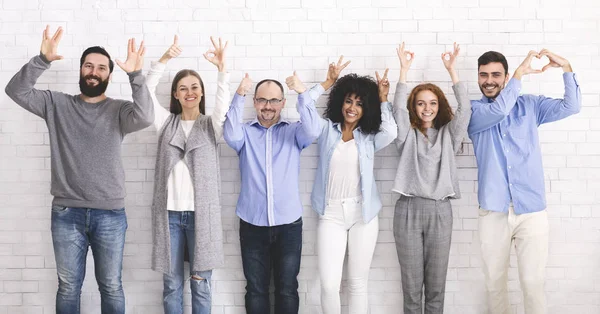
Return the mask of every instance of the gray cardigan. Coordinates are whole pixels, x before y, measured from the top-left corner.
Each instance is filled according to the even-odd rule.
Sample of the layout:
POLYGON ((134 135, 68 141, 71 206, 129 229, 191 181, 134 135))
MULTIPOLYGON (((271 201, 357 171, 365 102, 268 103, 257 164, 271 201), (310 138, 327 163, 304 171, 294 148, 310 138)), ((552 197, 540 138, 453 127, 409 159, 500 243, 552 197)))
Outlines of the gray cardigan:
POLYGON ((393 106, 394 117, 398 126, 397 146, 400 153, 399 163, 392 191, 405 195, 440 200, 447 198, 460 198, 460 192, 459 188, 455 155, 460 149, 462 141, 466 136, 471 114, 471 105, 467 92, 466 83, 460 82, 453 86, 454 93, 458 102, 458 106, 451 121, 439 129, 431 128, 427 129, 427 137, 418 130, 411 126, 407 107, 407 97, 408 89, 407 85, 399 82, 396 89, 393 106))
POLYGON ((184 159, 189 168, 194 189, 195 231, 196 241, 194 255, 194 262, 191 266, 192 271, 199 271, 210 270, 224 265, 223 248, 223 236, 221 218, 220 195, 220 177, 218 151, 214 131, 210 117, 202 115, 197 119, 186 142, 185 135, 180 123, 180 115, 171 114, 163 126, 159 135, 154 184, 154 194, 152 208, 153 236, 153 257, 152 270, 169 273, 171 257, 170 239, 167 204, 167 184, 169 175, 177 162, 184 159))

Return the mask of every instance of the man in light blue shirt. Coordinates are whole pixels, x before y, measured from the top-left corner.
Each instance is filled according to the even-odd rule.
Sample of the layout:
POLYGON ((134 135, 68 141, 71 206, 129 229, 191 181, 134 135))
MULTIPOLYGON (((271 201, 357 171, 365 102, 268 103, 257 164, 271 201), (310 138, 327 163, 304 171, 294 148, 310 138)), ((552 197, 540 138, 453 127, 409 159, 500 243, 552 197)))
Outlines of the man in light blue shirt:
POLYGON ((295 73, 286 79, 289 89, 298 92, 297 108, 300 115, 300 121, 292 123, 282 118, 280 114, 286 101, 282 84, 275 80, 263 80, 257 84, 253 101, 257 116, 252 122, 243 123, 243 110, 246 94, 250 89, 252 82, 246 73, 233 99, 224 126, 224 140, 238 153, 241 173, 241 188, 236 211, 240 219, 240 240, 244 273, 247 281, 245 301, 246 313, 251 314, 266 314, 270 313, 269 290, 271 268, 273 269, 275 288, 275 313, 298 314, 299 307, 298 286, 297 276, 299 272, 302 246, 302 207, 298 186, 298 179, 300 168, 300 153, 316 139, 321 131, 320 118, 315 107, 315 101, 324 89, 318 88, 307 90, 295 73))
POLYGON ((507 61, 502 54, 492 51, 484 53, 478 60, 478 82, 483 98, 472 101, 472 115, 468 131, 474 147, 478 168, 479 231, 488 299, 489 313, 511 314, 507 292, 507 278, 511 246, 514 241, 517 255, 520 281, 524 296, 525 314, 546 314, 544 290, 545 269, 548 253, 549 232, 545 197, 542 159, 537 128, 541 124, 559 120, 579 112, 581 105, 581 94, 575 74, 567 60, 543 48, 540 52, 531 51, 509 80, 507 61), (522 77, 531 73, 541 73, 551 68, 562 68, 565 91, 563 100, 531 95, 520 95, 522 77), (548 57, 549 63, 541 69, 537 70, 531 67, 532 58, 548 57))

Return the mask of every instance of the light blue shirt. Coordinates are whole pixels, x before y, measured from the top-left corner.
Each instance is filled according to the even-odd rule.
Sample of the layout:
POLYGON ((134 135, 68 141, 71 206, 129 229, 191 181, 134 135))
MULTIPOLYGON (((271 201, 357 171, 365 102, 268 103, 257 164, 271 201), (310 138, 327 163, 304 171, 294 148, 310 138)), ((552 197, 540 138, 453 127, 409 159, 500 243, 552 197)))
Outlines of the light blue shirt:
POLYGON ((298 95, 297 108, 300 115, 300 121, 292 123, 281 118, 277 123, 269 128, 263 127, 257 119, 248 123, 243 123, 243 110, 245 97, 235 94, 224 125, 224 138, 228 145, 238 152, 241 177, 241 189, 237 204, 236 212, 239 218, 255 226, 273 226, 291 223, 301 217, 303 208, 300 198, 298 186, 298 180, 300 168, 300 152, 317 138, 321 130, 318 112, 315 107, 315 101, 320 94, 312 98, 308 93, 314 93, 314 88, 298 95))
MULTIPOLYGON (((381 104, 381 116, 382 120, 380 131, 375 134, 363 134, 358 127, 352 132, 358 149, 362 199, 362 215, 365 223, 369 222, 378 214, 381 209, 382 205, 375 181, 374 174, 374 154, 388 145, 397 137, 397 126, 392 114, 392 106, 390 102, 385 102, 381 104)), ((311 196, 311 203, 313 210, 320 215, 324 215, 327 198, 329 170, 330 162, 335 149, 342 137, 341 127, 340 123, 334 123, 328 119, 321 119, 321 131, 318 142, 319 159, 315 179, 311 196)))
POLYGON ((472 100, 472 115, 468 129, 469 136, 473 142, 478 169, 478 199, 480 207, 487 210, 499 212, 507 212, 511 200, 516 214, 530 213, 544 210, 546 206, 543 167, 537 127, 542 124, 559 120, 579 112, 581 105, 581 93, 574 73, 563 73, 565 89, 564 99, 554 99, 542 96, 528 95, 519 96, 522 81, 512 78, 494 101, 484 96, 481 100, 472 100))

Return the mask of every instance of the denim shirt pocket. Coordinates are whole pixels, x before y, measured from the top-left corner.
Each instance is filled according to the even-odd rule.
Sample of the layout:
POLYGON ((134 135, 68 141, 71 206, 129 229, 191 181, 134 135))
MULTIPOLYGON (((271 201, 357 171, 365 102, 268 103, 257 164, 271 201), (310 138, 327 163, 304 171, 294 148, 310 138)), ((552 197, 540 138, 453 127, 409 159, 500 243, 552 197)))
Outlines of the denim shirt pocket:
POLYGON ((530 115, 524 110, 518 110, 515 115, 511 117, 511 122, 510 126, 509 131, 513 137, 520 139, 529 139, 531 134, 530 129, 530 115))

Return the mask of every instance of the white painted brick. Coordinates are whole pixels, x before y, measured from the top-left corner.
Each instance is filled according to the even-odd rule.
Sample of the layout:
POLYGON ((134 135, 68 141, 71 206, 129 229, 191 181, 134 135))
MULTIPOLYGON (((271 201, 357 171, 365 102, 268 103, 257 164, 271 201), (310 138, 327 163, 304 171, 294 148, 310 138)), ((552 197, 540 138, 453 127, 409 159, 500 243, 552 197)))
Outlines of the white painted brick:
MULTIPOLYGON (((199 69, 207 84, 207 97, 214 97, 214 68, 200 56, 208 48, 208 35, 224 36, 230 40, 229 63, 234 89, 245 70, 257 79, 265 77, 284 79, 296 66, 303 80, 312 83, 324 78, 326 65, 342 53, 353 62, 345 72, 370 73, 388 66, 393 70, 389 74, 396 80, 399 68, 394 49, 403 39, 418 54, 408 79, 411 87, 424 80, 434 80, 445 92, 450 90, 447 75, 439 62, 439 53, 456 41, 462 45, 462 55, 457 64, 460 77, 467 82, 472 99, 481 97, 476 82, 476 60, 483 51, 498 50, 508 57, 511 74, 530 49, 548 48, 569 59, 577 73, 583 94, 583 111, 574 117, 540 127, 548 207, 551 223, 550 254, 546 288, 549 298, 549 313, 597 313, 600 288, 583 274, 594 274, 600 215, 596 207, 600 202, 600 152, 597 147, 600 140, 600 86, 596 75, 600 67, 598 1, 575 0, 565 10, 564 1, 508 1, 500 6, 475 0, 440 0, 419 2, 380 0, 342 2, 333 0, 253 1, 131 0, 107 1, 0 1, 0 44, 3 58, 0 68, 0 83, 5 83, 39 48, 39 33, 48 21, 53 29, 60 25, 67 29, 59 50, 69 59, 56 64, 40 78, 38 87, 77 93, 78 57, 84 47, 102 44, 117 58, 125 57, 124 40, 132 36, 145 39, 149 49, 147 59, 159 58, 174 33, 179 33, 186 56, 173 60, 159 88, 161 98, 167 100, 170 79, 182 67, 199 69)), ((47 129, 44 122, 21 109, 0 93, 0 227, 0 252, 2 265, 10 268, 0 271, 0 294, 0 313, 53 313, 56 275, 49 233, 49 157, 47 129), (22 208, 27 208, 27 219, 21 219, 22 208)), ((129 229, 127 238, 124 277, 128 313, 160 313, 161 274, 149 271, 151 220, 148 210, 153 189, 153 162, 157 152, 153 130, 127 136, 122 150, 127 180, 129 229)), ((457 159, 462 199, 454 201, 454 231, 446 298, 445 313, 485 313, 477 224, 477 179, 472 147, 469 143, 457 159)), ((376 156, 378 185, 384 206, 380 216, 380 234, 371 272, 370 305, 372 313, 395 314, 401 306, 400 278, 392 231, 393 207, 398 196, 390 193, 398 156, 395 148, 386 148, 376 156)), ((215 270, 215 284, 213 313, 244 313, 244 279, 239 256, 238 222, 234 210, 240 188, 236 153, 220 141, 226 259, 225 271, 215 270)), ((315 272, 316 217, 308 205, 316 161, 316 145, 303 152, 300 191, 305 207, 304 255, 300 279, 301 313, 320 313, 320 286, 315 272)), ((563 86, 558 70, 524 78, 523 92, 562 98, 563 86)), ((82 294, 82 310, 87 313, 99 313, 99 300, 91 262, 82 294)), ((510 296, 513 312, 523 313, 515 256, 511 256, 510 296)), ((125 75, 118 69, 108 90, 111 97, 130 98, 131 90, 125 75)), ((342 282, 343 311, 347 311, 347 281, 342 282)), ((255 115, 249 101, 244 115, 248 120, 255 115)), ((298 114, 290 107, 283 115, 297 120, 298 114)), ((189 295, 186 291, 186 308, 189 312, 189 295)), ((324 97, 319 101, 320 113, 324 105, 324 97)), ((296 96, 289 94, 291 106, 296 96)))

